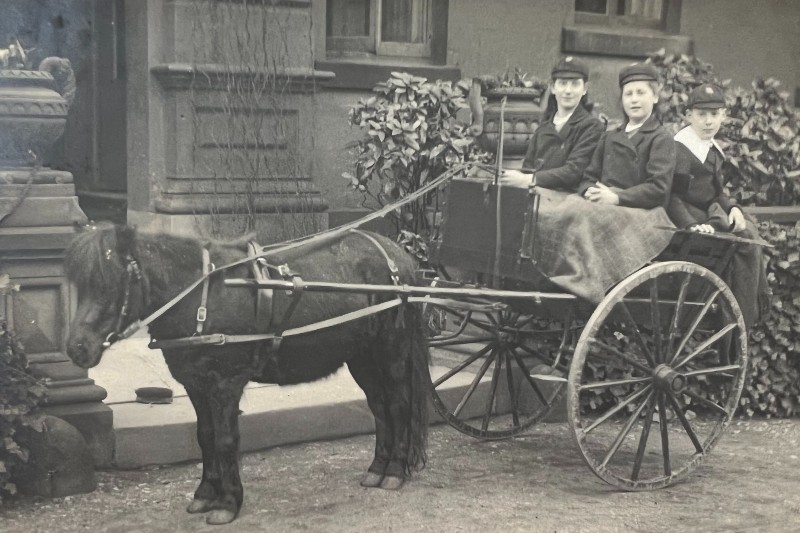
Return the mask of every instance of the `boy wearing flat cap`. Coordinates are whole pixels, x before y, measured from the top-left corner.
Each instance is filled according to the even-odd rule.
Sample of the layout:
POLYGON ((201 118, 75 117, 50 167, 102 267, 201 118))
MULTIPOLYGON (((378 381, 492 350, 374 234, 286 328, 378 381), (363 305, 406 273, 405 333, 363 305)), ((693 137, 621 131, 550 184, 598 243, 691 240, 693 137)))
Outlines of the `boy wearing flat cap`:
MULTIPOLYGON (((667 211, 676 226, 704 233, 714 233, 718 231, 728 231, 749 239, 760 239, 753 221, 746 219, 740 207, 724 192, 722 175, 723 151, 714 139, 726 117, 726 103, 722 88, 712 84, 702 84, 691 92, 688 100, 686 117, 689 124, 675 135, 676 147, 676 166, 672 191, 667 211)), ((754 324, 768 304, 770 294, 761 247, 754 245, 745 245, 738 248, 733 258, 733 266, 728 282, 739 303, 747 325, 754 324)))
POLYGON ((607 132, 602 137, 584 174, 578 193, 590 202, 648 209, 666 206, 672 183, 675 161, 675 144, 670 133, 664 128, 653 113, 659 94, 658 73, 651 64, 639 63, 624 68, 619 75, 622 105, 627 120, 619 129, 607 132))
POLYGON ((575 191, 590 160, 604 129, 604 124, 590 113, 591 106, 587 101, 588 79, 589 72, 587 66, 573 56, 567 56, 559 61, 552 69, 551 76, 550 95, 541 125, 535 130, 528 147, 521 171, 505 170, 502 179, 502 183, 520 186, 537 186, 571 192, 575 191))
POLYGON ((675 135, 676 147, 676 167, 673 188, 668 208, 668 212, 676 226, 702 232, 726 231, 741 232, 745 230, 745 218, 740 208, 724 193, 722 175, 723 151, 714 138, 726 117, 726 104, 723 92, 717 85, 704 84, 697 87, 691 92, 688 100, 686 117, 689 124, 675 135))

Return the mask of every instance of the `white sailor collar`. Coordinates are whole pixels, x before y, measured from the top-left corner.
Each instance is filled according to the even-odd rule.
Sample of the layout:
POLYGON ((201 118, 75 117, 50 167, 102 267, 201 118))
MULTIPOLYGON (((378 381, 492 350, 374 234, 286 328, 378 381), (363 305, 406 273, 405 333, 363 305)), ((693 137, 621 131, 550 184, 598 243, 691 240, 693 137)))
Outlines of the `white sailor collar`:
POLYGON ((682 144, 700 161, 705 163, 708 153, 712 146, 716 148, 721 156, 725 158, 724 152, 715 139, 707 141, 700 138, 691 126, 687 126, 678 132, 674 137, 675 141, 682 144))

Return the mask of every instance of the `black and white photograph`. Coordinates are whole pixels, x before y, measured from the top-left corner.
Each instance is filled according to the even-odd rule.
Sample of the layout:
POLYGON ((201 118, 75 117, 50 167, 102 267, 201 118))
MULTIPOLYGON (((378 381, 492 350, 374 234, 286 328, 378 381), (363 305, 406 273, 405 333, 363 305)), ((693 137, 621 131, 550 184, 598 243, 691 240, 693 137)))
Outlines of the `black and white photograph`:
POLYGON ((0 533, 356 532, 709 533, 800 532, 800 2, 793 0, 0 0, 0 533))

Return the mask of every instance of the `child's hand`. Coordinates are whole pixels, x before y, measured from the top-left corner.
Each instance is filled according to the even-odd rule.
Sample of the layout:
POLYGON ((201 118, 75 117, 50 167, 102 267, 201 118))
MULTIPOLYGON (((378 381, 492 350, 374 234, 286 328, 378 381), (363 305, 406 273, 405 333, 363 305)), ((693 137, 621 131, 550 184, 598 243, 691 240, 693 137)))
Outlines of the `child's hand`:
POLYGON ((612 205, 619 205, 619 197, 613 190, 598 181, 594 186, 589 187, 583 196, 588 200, 597 203, 612 205))
POLYGON ((709 234, 715 234, 715 228, 709 224, 692 224, 688 229, 695 232, 709 234))
POLYGON ((731 226, 731 231, 735 233, 740 232, 745 230, 746 226, 746 221, 741 209, 737 207, 733 207, 729 214, 729 222, 731 226))
POLYGON ((519 187, 528 187, 534 184, 535 180, 533 175, 529 173, 524 173, 518 170, 512 170, 508 169, 502 171, 500 178, 500 182, 504 185, 519 187))

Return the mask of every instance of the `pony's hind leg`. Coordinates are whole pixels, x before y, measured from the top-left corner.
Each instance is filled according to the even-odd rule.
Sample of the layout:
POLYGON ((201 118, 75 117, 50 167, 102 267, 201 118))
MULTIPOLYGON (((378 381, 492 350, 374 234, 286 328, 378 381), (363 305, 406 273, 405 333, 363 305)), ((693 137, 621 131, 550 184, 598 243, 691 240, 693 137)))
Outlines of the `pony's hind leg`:
POLYGON ((374 417, 376 429, 376 438, 374 458, 361 482, 362 487, 380 487, 384 477, 385 470, 391 455, 391 429, 388 425, 389 415, 387 407, 379 369, 372 358, 372 354, 362 353, 348 361, 348 368, 355 381, 364 392, 370 409, 374 417))
POLYGON ((382 318, 382 327, 375 344, 374 358, 380 365, 391 430, 391 453, 381 485, 384 489, 400 489, 413 470, 424 466, 426 459, 426 450, 429 389, 428 350, 418 309, 413 306, 403 306, 398 312, 403 313, 402 327, 398 327, 396 319, 389 313, 382 318))
POLYGON ((192 501, 187 508, 188 513, 204 513, 210 511, 220 492, 220 475, 219 466, 214 448, 214 429, 211 410, 205 393, 202 387, 196 386, 185 386, 188 395, 195 409, 197 421, 197 438, 202 456, 203 471, 200 484, 196 490, 192 501))

